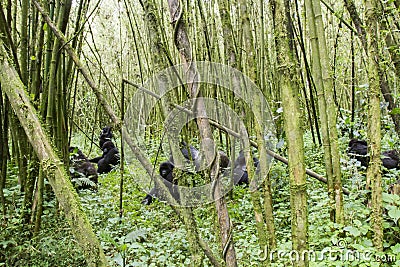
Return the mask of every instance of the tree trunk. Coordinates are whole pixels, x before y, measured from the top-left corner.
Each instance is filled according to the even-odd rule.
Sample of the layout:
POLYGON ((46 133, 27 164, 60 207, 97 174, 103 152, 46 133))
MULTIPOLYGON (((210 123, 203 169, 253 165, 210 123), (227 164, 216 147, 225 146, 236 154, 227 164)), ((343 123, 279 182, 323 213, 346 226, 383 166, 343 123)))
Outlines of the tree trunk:
POLYGON ((186 32, 186 22, 184 18, 184 12, 179 0, 168 0, 172 24, 174 27, 174 42, 181 56, 182 62, 186 65, 186 69, 189 79, 186 81, 188 85, 188 92, 192 99, 197 99, 194 107, 194 111, 200 135, 201 143, 201 149, 205 156, 206 162, 212 162, 210 175, 212 182, 216 180, 215 192, 214 196, 220 230, 223 252, 223 257, 228 267, 233 266, 233 267, 237 266, 236 255, 233 243, 232 236, 231 221, 229 216, 225 199, 222 195, 221 188, 219 184, 219 165, 218 152, 217 155, 217 160, 213 160, 216 155, 211 153, 210 148, 214 144, 213 137, 208 119, 207 117, 205 105, 201 98, 200 85, 194 82, 197 76, 196 66, 193 64, 193 60, 191 52, 190 42, 186 32))
POLYGON ((2 84, 2 88, 7 95, 12 107, 24 129, 26 134, 38 157, 41 163, 43 170, 46 174, 59 202, 63 209, 67 219, 71 227, 71 230, 82 249, 85 254, 87 262, 89 266, 107 266, 107 262, 99 241, 98 241, 88 220, 82 209, 75 190, 72 185, 66 173, 64 166, 54 151, 45 133, 24 89, 24 86, 18 77, 16 72, 8 61, 8 57, 3 47, 3 43, 0 41, 0 80, 2 84))
POLYGON ((381 174, 381 137, 380 96, 379 62, 381 62, 379 54, 378 42, 379 30, 377 26, 378 24, 378 3, 374 0, 368 0, 364 2, 366 7, 365 12, 367 35, 366 33, 367 45, 367 56, 368 68, 367 70, 369 83, 368 98, 368 116, 367 131, 370 143, 369 148, 370 160, 367 171, 367 186, 371 185, 372 195, 372 228, 374 233, 373 244, 378 251, 383 251, 383 237, 382 214, 382 197, 381 174))
MULTIPOLYGON (((286 136, 288 144, 289 168, 290 186, 291 190, 290 194, 291 210, 292 244, 292 249, 302 255, 308 248, 307 232, 308 230, 308 218, 305 165, 304 160, 304 151, 303 134, 301 126, 301 113, 298 100, 299 90, 298 82, 299 81, 294 60, 294 55, 291 54, 290 45, 287 15, 290 13, 285 8, 285 0, 279 0, 274 2, 274 20, 277 56, 277 60, 279 68, 278 72, 281 89, 284 120, 286 136)), ((294 266, 308 266, 308 258, 300 257, 293 262, 294 266)))
POLYGON ((313 49, 312 53, 315 66, 313 70, 315 76, 314 80, 318 86, 317 87, 321 92, 319 97, 321 102, 325 102, 325 109, 320 108, 321 120, 326 119, 327 121, 322 123, 324 127, 327 127, 327 134, 324 139, 324 158, 327 163, 326 168, 332 169, 326 172, 333 176, 328 175, 328 193, 330 201, 331 211, 331 220, 340 224, 344 224, 343 196, 342 189, 340 159, 338 145, 337 120, 337 109, 334 102, 333 83, 332 78, 330 74, 332 71, 330 66, 328 52, 325 38, 324 25, 322 19, 321 9, 319 1, 313 0, 306 1, 310 32, 312 32, 316 35, 312 35, 313 49), (322 115, 324 113, 324 119, 322 115))

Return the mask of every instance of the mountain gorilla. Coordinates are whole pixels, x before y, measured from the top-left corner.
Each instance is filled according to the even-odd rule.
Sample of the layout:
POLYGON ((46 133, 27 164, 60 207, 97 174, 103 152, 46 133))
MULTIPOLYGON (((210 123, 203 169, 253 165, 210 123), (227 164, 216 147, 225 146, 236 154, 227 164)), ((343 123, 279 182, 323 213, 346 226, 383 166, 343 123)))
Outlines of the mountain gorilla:
MULTIPOLYGON (((98 174, 95 168, 92 163, 90 163, 87 157, 83 154, 81 150, 76 147, 69 147, 70 159, 70 168, 71 166, 70 172, 72 180, 84 177, 89 178, 89 180, 97 184, 98 180, 98 174)), ((79 188, 77 189, 86 189, 91 187, 87 185, 82 185, 77 187, 79 188)))
MULTIPOLYGON (((248 185, 249 183, 248 175, 244 153, 241 149, 236 160, 235 159, 233 174, 234 184, 237 185, 245 184, 248 185)), ((253 156, 254 167, 258 168, 259 162, 258 158, 257 158, 253 156)))
POLYGON ((113 168, 115 166, 119 164, 120 158, 119 152, 112 141, 107 141, 103 144, 102 148, 103 154, 97 163, 98 165, 98 169, 97 171, 99 174, 106 173, 110 172, 113 168))
MULTIPOLYGON (((194 162, 195 169, 197 172, 200 168, 200 157, 199 159, 200 152, 195 148, 192 145, 188 146, 186 143, 187 142, 182 141, 181 144, 181 152, 184 157, 187 161, 186 163, 194 162), (189 151, 188 152, 188 147, 189 147, 189 151), (190 155, 189 153, 190 150, 190 155)), ((169 161, 173 164, 175 164, 174 159, 172 154, 169 159, 169 161)))
POLYGON ((368 147, 367 142, 363 140, 352 139, 349 143, 347 152, 350 157, 354 158, 361 163, 361 166, 367 167, 369 162, 369 156, 367 155, 367 151, 368 147))
MULTIPOLYGON (((171 155, 168 161, 161 163, 159 167, 159 175, 166 180, 163 180, 164 184, 168 189, 171 194, 175 200, 179 201, 180 197, 177 187, 177 181, 178 180, 174 179, 173 172, 174 168, 175 168, 173 156, 171 155)), ((182 145, 181 152, 184 157, 187 161, 187 163, 193 162, 195 166, 195 170, 198 171, 200 168, 200 152, 195 148, 191 144, 188 151, 187 147, 188 147, 186 143, 182 141, 181 144, 182 145)), ((156 186, 150 190, 150 191, 143 200, 141 204, 148 205, 152 203, 152 197, 160 197, 160 190, 156 186)), ((225 169, 229 167, 230 163, 229 159, 225 153, 219 150, 220 160, 219 164, 221 169, 225 169)))
MULTIPOLYGON (((159 167, 159 173, 162 178, 164 178, 163 182, 175 200, 179 201, 179 193, 176 186, 177 182, 174 178, 173 173, 174 166, 170 161, 166 161, 166 162, 161 163, 159 167)), ((152 202, 153 197, 160 197, 162 192, 161 189, 156 186, 154 186, 146 196, 141 203, 145 205, 150 205, 152 202)))
POLYGON ((102 129, 99 138, 99 143, 100 147, 103 152, 101 156, 90 159, 90 162, 97 163, 98 167, 97 171, 99 174, 106 173, 110 172, 114 166, 119 164, 120 157, 118 149, 116 148, 114 144, 111 140, 113 138, 112 127, 107 126, 102 129))
MULTIPOLYGON (((101 150, 103 150, 103 146, 107 141, 111 141, 111 140, 113 136, 111 127, 107 126, 102 129, 102 130, 99 137, 99 146, 101 150)), ((97 163, 103 158, 103 154, 102 156, 96 157, 92 159, 90 159, 90 162, 97 163)))
POLYGON ((102 148, 105 142, 110 141, 113 137, 112 131, 111 127, 107 126, 103 128, 99 137, 99 144, 100 148, 102 148))
MULTIPOLYGON (((356 159, 358 161, 360 161, 361 165, 365 167, 368 167, 369 162, 370 158, 368 155, 368 146, 366 141, 362 140, 352 139, 349 143, 348 150, 348 154, 352 157, 356 159)), ((383 166, 388 169, 400 169, 399 162, 400 164, 400 156, 398 151, 396 150, 390 150, 382 152, 381 158, 383 166)))
MULTIPOLYGON (((179 193, 176 187, 177 181, 173 179, 173 170, 175 166, 174 159, 172 155, 171 155, 168 161, 161 163, 159 167, 159 175, 166 180, 163 180, 164 184, 168 189, 172 195, 176 200, 179 200, 179 193)), ((189 146, 183 140, 181 143, 182 149, 181 147, 181 152, 185 159, 187 163, 193 162, 195 166, 195 171, 199 170, 200 166, 199 157, 199 151, 191 145, 189 146), (190 150, 190 155, 189 153, 190 150), (189 151, 188 148, 189 147, 189 151)), ((143 200, 141 204, 147 205, 151 205, 153 197, 160 197, 160 189, 155 186, 150 191, 143 200)))
POLYGON ((387 168, 388 169, 399 169, 399 161, 400 163, 399 152, 396 150, 388 150, 390 151, 385 151, 382 153, 383 157, 381 157, 383 166, 387 168))

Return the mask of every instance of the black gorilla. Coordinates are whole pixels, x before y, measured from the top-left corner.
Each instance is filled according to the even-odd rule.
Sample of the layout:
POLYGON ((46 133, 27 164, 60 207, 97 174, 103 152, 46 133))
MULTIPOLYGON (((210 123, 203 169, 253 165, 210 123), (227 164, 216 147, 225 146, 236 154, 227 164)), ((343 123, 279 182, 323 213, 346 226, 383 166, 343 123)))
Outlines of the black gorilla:
MULTIPOLYGON (((170 161, 166 161, 166 162, 161 163, 159 167, 159 173, 161 177, 165 179, 166 180, 163 180, 164 185, 166 186, 173 197, 178 201, 179 201, 179 193, 176 186, 177 182, 178 181, 174 180, 173 173, 174 166, 170 161)), ((146 196, 141 203, 145 205, 150 205, 152 202, 153 197, 160 197, 161 195, 161 189, 159 189, 156 185, 146 196)))
POLYGON ((390 150, 382 153, 382 165, 388 169, 399 169, 399 161, 400 163, 399 152, 396 150, 390 150))
MULTIPOLYGON (((164 182, 169 191, 178 202, 180 198, 177 188, 177 181, 173 178, 174 160, 172 154, 168 161, 161 163, 159 167, 159 173, 161 177, 165 179, 164 182)), ((187 161, 186 163, 194 162, 195 169, 197 172, 200 168, 200 152, 195 148, 192 145, 188 146, 185 142, 181 141, 181 152, 184 157, 187 161)), ((152 203, 152 198, 156 196, 156 197, 160 197, 160 190, 156 186, 150 190, 150 191, 143 200, 142 204, 148 205, 152 203)), ((230 160, 224 152, 219 151, 220 159, 220 168, 224 169, 228 168, 230 164, 230 160)))
MULTIPOLYGON (((348 154, 352 157, 353 157, 359 161, 360 161, 361 165, 365 167, 368 167, 369 162, 370 158, 368 155, 368 146, 366 141, 362 140, 352 139, 349 143, 348 154)), ((389 151, 384 151, 381 156, 383 166, 388 169, 400 169, 399 162, 400 164, 400 156, 398 151, 396 150, 387 150, 389 151)))
MULTIPOLYGON (((198 171, 200 168, 200 156, 199 158, 200 153, 198 150, 191 145, 189 146, 186 143, 187 142, 182 141, 181 144, 181 152, 184 157, 187 161, 186 163, 188 163, 193 162, 195 166, 195 170, 198 171), (189 151, 188 148, 188 146, 189 147, 189 151), (190 150, 190 155, 189 153, 190 150)), ((173 164, 175 164, 173 156, 171 155, 169 159, 169 161, 173 164)))
MULTIPOLYGON (((169 190, 173 197, 177 200, 179 200, 179 195, 178 191, 176 187, 177 181, 173 180, 174 159, 172 155, 171 155, 168 161, 161 163, 159 167, 159 175, 166 180, 163 181, 165 185, 169 190)), ((187 160, 186 163, 194 162, 196 172, 200 168, 199 155, 199 151, 191 145, 189 146, 182 140, 181 144, 181 152, 184 157, 187 160), (189 153, 190 150, 190 155, 189 153), (189 147, 189 151, 188 148, 189 147)), ((160 189, 156 186, 150 190, 149 194, 143 199, 142 204, 147 205, 151 205, 153 197, 160 197, 160 189)))
MULTIPOLYGON (((71 177, 72 179, 76 179, 84 177, 89 178, 89 180, 97 184, 98 180, 98 174, 95 168, 92 163, 90 163, 87 157, 83 154, 81 150, 76 147, 69 147, 70 159, 70 164, 71 170, 70 168, 71 177)), ((80 189, 90 188, 91 187, 86 185, 82 185, 77 187, 80 189)))
POLYGON ((367 150, 368 146, 366 141, 362 140, 361 140, 354 139, 350 140, 347 153, 353 158, 354 158, 361 163, 361 166, 367 167, 369 162, 369 157, 367 154, 367 150))
POLYGON ((113 136, 111 127, 107 126, 102 129, 102 130, 99 137, 99 144, 100 148, 102 148, 105 142, 110 141, 112 141, 111 140, 113 136))
MULTIPOLYGON (((112 141, 111 140, 113 136, 111 127, 107 126, 102 129, 102 130, 99 137, 99 145, 100 149, 102 149, 104 144, 105 143, 108 141, 112 141)), ((96 157, 92 159, 90 159, 90 162, 97 163, 103 158, 103 155, 96 157)))
MULTIPOLYGON (((233 176, 234 184, 237 185, 245 184, 249 184, 248 174, 247 170, 245 157, 243 151, 240 151, 238 156, 234 163, 233 176)), ((258 158, 257 158, 253 156, 254 166, 254 167, 258 168, 259 162, 258 158)))
MULTIPOLYGON (((112 141, 107 141, 103 144, 102 148, 103 154, 97 162, 98 166, 97 172, 100 174, 110 172, 113 168, 115 166, 119 164, 120 158, 119 152, 112 141)), ((98 159, 96 158, 91 160, 93 163, 93 160, 98 159)))

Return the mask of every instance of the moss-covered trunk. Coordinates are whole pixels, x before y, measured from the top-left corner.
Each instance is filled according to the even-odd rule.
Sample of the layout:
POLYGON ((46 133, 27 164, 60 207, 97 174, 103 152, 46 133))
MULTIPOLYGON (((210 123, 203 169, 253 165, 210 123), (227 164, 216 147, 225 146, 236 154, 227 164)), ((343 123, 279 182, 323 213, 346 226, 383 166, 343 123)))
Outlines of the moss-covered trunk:
MULTIPOLYGON (((290 189, 291 217, 292 239, 292 249, 302 255, 308 248, 308 242, 307 238, 308 224, 307 194, 306 189, 306 175, 304 159, 304 149, 303 134, 301 126, 301 113, 298 100, 299 90, 298 82, 299 82, 294 56, 291 52, 289 43, 290 41, 288 17, 289 12, 285 8, 285 0, 279 0, 274 2, 274 21, 277 55, 279 79, 281 90, 285 129, 288 146, 290 189)), ((308 266, 308 259, 300 256, 299 259, 293 262, 293 266, 308 266)))
POLYGON ((216 182, 214 194, 215 204, 220 230, 220 235, 222 243, 223 257, 227 266, 237 267, 236 255, 232 237, 232 226, 225 199, 222 194, 221 187, 219 180, 219 158, 217 152, 211 153, 214 142, 212 133, 205 106, 199 84, 194 81, 198 74, 194 63, 194 59, 191 52, 192 51, 186 29, 186 22, 183 7, 178 0, 168 0, 170 11, 171 20, 175 30, 174 35, 174 41, 182 60, 188 74, 188 78, 187 83, 188 93, 192 99, 196 99, 193 112, 195 113, 197 125, 200 133, 201 145, 201 149, 204 154, 206 162, 212 162, 210 174, 211 181, 216 182))
POLYGON ((377 250, 382 251, 383 249, 383 237, 382 214, 382 196, 381 173, 381 133, 380 100, 381 96, 380 91, 379 66, 379 62, 381 62, 378 49, 378 38, 379 34, 378 23, 378 2, 374 0, 368 0, 364 2, 366 7, 365 12, 367 34, 366 37, 367 41, 368 79, 369 83, 368 98, 368 115, 367 132, 370 144, 369 145, 370 162, 367 171, 367 186, 371 186, 372 194, 372 228, 374 233, 373 242, 374 245, 377 250))
POLYGON ((102 249, 85 214, 82 209, 76 193, 65 170, 64 166, 54 151, 52 146, 41 125, 35 110, 31 104, 23 85, 16 72, 10 63, 2 42, 0 42, 0 80, 2 88, 7 95, 12 107, 18 118, 33 148, 41 163, 41 165, 48 178, 51 185, 71 227, 71 230, 82 249, 85 254, 87 262, 89 266, 107 266, 107 262, 102 249))
POLYGON ((331 74, 332 71, 330 65, 328 52, 326 43, 324 26, 322 18, 321 9, 319 1, 310 0, 306 0, 306 7, 308 24, 310 31, 312 46, 313 75, 317 90, 319 93, 318 95, 323 136, 324 152, 324 158, 326 167, 328 182, 328 193, 330 201, 331 213, 331 220, 343 224, 344 222, 343 197, 341 182, 341 176, 340 159, 338 147, 338 135, 336 126, 337 108, 334 102, 333 84, 331 74))

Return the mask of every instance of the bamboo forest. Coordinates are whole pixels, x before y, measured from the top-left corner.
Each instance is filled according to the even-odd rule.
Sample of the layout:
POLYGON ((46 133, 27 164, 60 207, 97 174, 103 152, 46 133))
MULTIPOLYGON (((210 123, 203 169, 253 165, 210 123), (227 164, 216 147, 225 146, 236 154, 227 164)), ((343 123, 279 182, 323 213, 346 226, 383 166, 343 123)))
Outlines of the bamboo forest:
POLYGON ((400 0, 115 0, 0 0, 0 267, 30 266, 41 267, 86 266, 143 267, 176 266, 280 266, 400 266, 400 0))

